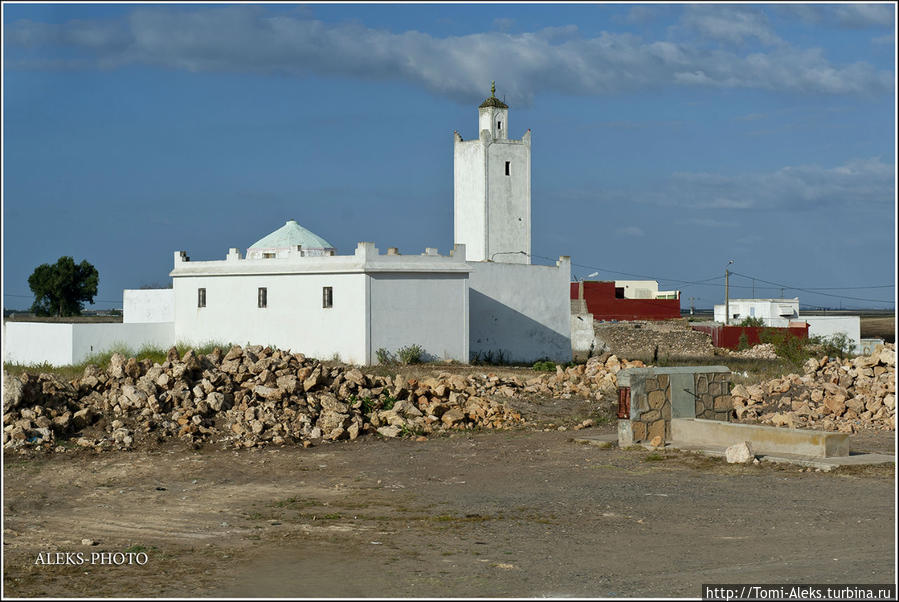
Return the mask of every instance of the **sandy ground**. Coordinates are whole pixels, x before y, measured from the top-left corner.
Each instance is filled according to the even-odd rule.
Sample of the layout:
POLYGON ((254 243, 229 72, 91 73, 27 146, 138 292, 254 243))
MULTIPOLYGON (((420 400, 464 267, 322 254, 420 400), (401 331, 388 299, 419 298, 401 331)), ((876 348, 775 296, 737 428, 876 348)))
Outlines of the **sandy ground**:
MULTIPOLYGON (((807 472, 792 466, 737 466, 693 454, 595 448, 573 442, 570 430, 456 433, 423 441, 366 439, 312 447, 233 451, 210 446, 195 450, 173 443, 140 452, 71 452, 53 455, 5 455, 4 510, 4 596, 161 596, 421 597, 566 596, 599 597, 672 596, 699 597, 702 582, 895 583, 895 497, 893 468, 839 469, 830 473, 807 472), (39 552, 125 552, 146 552, 146 565, 36 564, 39 552)), ((895 451, 892 432, 871 435, 864 447, 895 451)), ((612 422, 580 433, 612 432, 612 422)))

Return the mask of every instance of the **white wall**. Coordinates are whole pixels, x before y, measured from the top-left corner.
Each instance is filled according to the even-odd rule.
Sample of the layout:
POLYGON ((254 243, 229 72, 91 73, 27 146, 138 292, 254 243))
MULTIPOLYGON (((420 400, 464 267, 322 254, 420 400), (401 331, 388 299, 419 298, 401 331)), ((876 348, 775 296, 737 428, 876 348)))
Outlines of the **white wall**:
POLYGON ((6 338, 4 348, 4 362, 20 364, 39 364, 45 362, 58 366, 73 364, 72 324, 60 323, 16 322, 8 321, 6 325, 6 338))
POLYGON ((82 363, 92 354, 105 352, 115 347, 125 347, 135 352, 146 346, 166 349, 175 343, 173 323, 139 323, 135 324, 113 323, 75 323, 7 322, 4 361, 22 364, 37 364, 45 362, 58 366, 82 363))
POLYGON ((502 351, 508 360, 516 362, 532 362, 545 357, 560 362, 571 361, 570 282, 570 260, 566 257, 559 261, 557 266, 543 266, 471 261, 469 315, 469 346, 471 354, 502 351))
POLYGON ((429 359, 454 360, 467 363, 469 359, 468 332, 468 274, 419 274, 379 273, 369 275, 370 313, 370 356, 372 364, 377 361, 377 349, 383 348, 394 354, 399 348, 416 344, 422 346, 429 359))
POLYGON ((123 323, 147 323, 174 322, 174 289, 124 289, 123 294, 123 323))
POLYGON ((485 163, 486 149, 479 139, 464 141, 456 134, 454 148, 454 243, 465 244, 468 260, 481 261, 486 259, 487 242, 486 235, 486 184, 485 163))
POLYGON ((624 297, 630 299, 654 299, 658 293, 658 282, 650 280, 633 281, 615 280, 615 287, 619 287, 624 288, 624 297))
POLYGON ((487 258, 497 262, 516 263, 530 263, 531 242, 530 205, 530 136, 528 135, 525 142, 518 140, 496 140, 486 148, 487 155, 488 241, 487 258), (505 175, 505 163, 510 162, 510 175, 505 175), (509 253, 523 250, 527 255, 509 253))
POLYGON ((571 341, 572 351, 575 356, 579 358, 587 358, 593 349, 595 336, 593 314, 587 313, 572 313, 570 317, 571 325, 571 341))
MULTIPOLYGON (((176 311, 175 320, 175 336, 178 341, 198 345, 210 342, 269 345, 323 359, 330 359, 337 353, 343 361, 366 364, 367 341, 366 310, 366 279, 364 273, 305 273, 307 274, 217 275, 179 276, 174 278, 176 311), (322 289, 325 285, 333 288, 333 308, 322 308, 322 289), (257 308, 257 292, 259 287, 267 287, 267 308, 257 308), (206 308, 197 308, 197 290, 200 286, 206 289, 206 308)), ((274 264, 277 260, 258 260, 274 264)))
MULTIPOLYGON (((774 327, 787 327, 790 321, 798 321, 799 301, 797 297, 792 299, 730 299, 729 304, 729 309, 731 316, 730 325, 737 325, 748 317, 759 318, 763 320, 765 326, 774 327), (781 307, 789 308, 789 315, 782 315, 781 307), (732 317, 738 313, 738 317, 732 317)), ((714 305, 714 320, 721 323, 725 323, 725 304, 714 305)))
POLYGON ((845 334, 855 346, 853 352, 859 353, 861 343, 860 330, 860 316, 803 316, 798 319, 809 323, 809 337, 818 336, 829 338, 836 334, 841 333, 845 334))

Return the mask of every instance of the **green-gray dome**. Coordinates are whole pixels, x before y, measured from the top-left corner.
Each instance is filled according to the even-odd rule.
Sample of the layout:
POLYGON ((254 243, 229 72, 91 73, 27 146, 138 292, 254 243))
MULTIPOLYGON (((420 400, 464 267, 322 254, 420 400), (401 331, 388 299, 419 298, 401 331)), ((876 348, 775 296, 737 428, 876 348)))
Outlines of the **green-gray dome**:
POLYGON ((261 249, 282 249, 295 248, 300 244, 304 250, 322 249, 326 250, 335 248, 329 242, 299 225, 295 220, 288 220, 285 225, 253 244, 248 250, 261 249))
POLYGON ((482 102, 479 106, 479 108, 494 107, 499 108, 508 109, 508 107, 504 102, 499 99, 495 97, 495 82, 492 82, 491 89, 491 96, 482 102))

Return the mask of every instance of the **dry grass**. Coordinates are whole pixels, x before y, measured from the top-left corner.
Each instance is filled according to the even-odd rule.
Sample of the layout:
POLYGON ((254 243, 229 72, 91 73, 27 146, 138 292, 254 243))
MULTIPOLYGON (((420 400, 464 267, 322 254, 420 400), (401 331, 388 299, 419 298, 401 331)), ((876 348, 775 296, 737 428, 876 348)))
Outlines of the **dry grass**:
POLYGON ((862 317, 860 321, 860 334, 862 338, 882 338, 887 342, 895 342, 895 316, 887 317, 862 317))

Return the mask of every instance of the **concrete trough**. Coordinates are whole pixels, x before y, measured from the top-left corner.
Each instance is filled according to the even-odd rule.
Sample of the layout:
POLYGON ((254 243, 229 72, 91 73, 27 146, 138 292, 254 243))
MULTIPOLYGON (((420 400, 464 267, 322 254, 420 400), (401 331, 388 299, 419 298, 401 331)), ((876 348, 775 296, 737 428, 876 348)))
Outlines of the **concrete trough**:
POLYGON ((724 422, 711 420, 674 418, 671 422, 671 438, 673 442, 691 446, 726 447, 745 441, 749 442, 754 452, 762 454, 791 454, 819 458, 843 457, 849 455, 849 435, 844 433, 836 433, 724 422))

